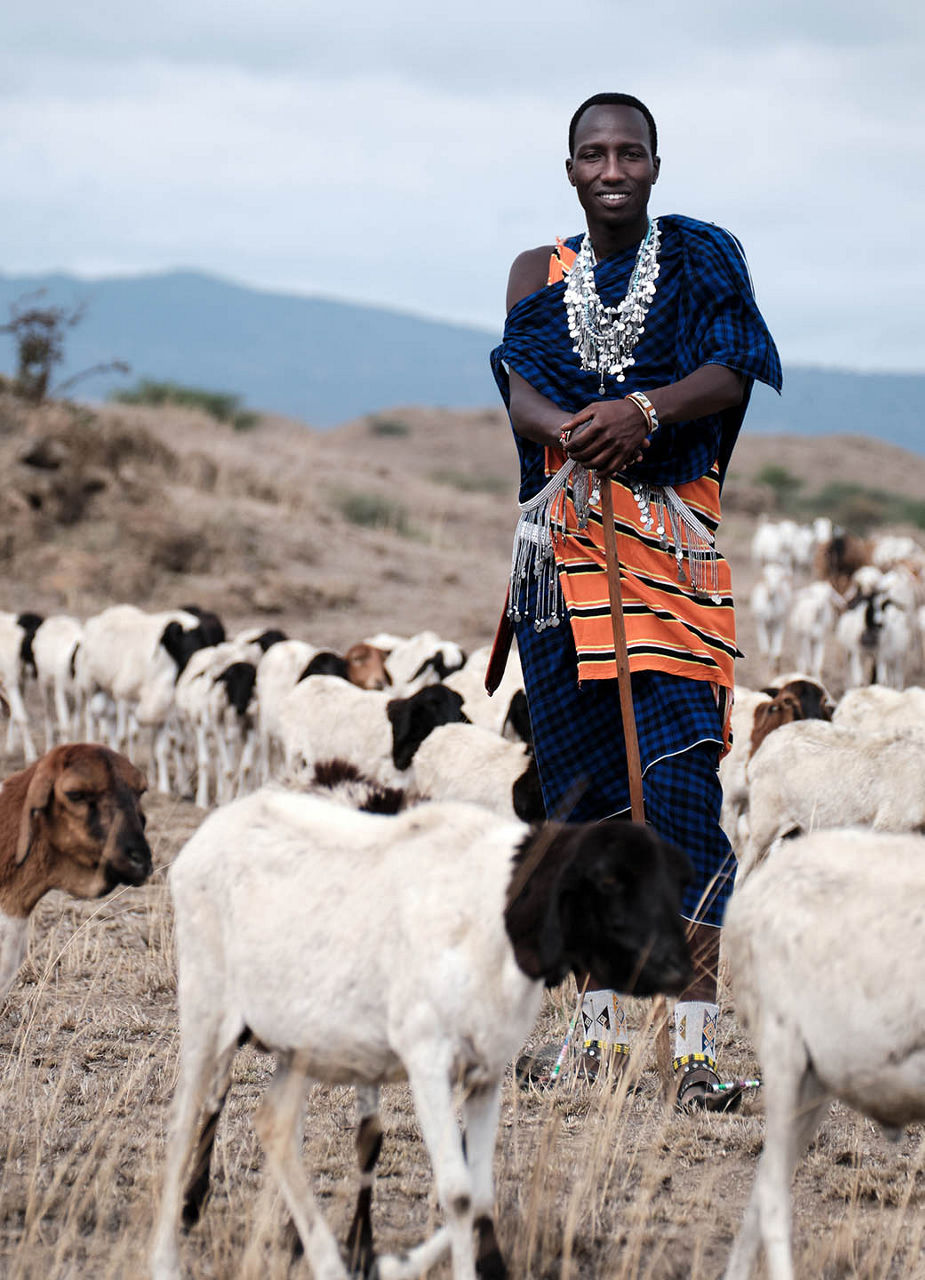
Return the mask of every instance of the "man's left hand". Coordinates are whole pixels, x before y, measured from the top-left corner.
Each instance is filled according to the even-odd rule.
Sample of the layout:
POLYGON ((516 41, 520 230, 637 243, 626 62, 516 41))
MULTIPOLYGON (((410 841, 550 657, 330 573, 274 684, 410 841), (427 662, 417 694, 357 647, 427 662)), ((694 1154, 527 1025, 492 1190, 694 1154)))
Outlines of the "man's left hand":
POLYGON ((633 463, 642 460, 644 451, 650 443, 647 437, 648 423, 638 407, 631 401, 619 399, 596 402, 585 407, 562 425, 562 430, 569 433, 565 450, 567 456, 576 460, 587 469, 610 475, 620 472, 633 463))

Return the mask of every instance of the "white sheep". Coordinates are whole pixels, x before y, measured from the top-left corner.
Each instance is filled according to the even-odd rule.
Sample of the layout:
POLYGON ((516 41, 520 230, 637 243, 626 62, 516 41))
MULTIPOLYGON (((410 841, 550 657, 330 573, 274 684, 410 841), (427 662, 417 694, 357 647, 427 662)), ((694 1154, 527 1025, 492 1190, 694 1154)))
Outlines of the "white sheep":
POLYGON ((38 689, 42 700, 46 751, 55 745, 55 740, 65 741, 71 739, 74 733, 79 701, 75 678, 75 664, 76 650, 82 638, 83 627, 79 620, 67 615, 54 615, 44 619, 36 630, 32 643, 38 689))
POLYGON ((768 660, 772 673, 777 671, 781 657, 785 631, 792 593, 792 582, 789 569, 777 563, 768 563, 764 567, 762 576, 751 591, 750 606, 756 625, 760 652, 768 660))
POLYGON ((275 755, 282 750, 282 739, 279 715, 285 700, 296 687, 311 660, 319 652, 315 645, 296 639, 286 639, 267 649, 257 666, 256 693, 258 709, 258 776, 262 782, 268 781, 271 775, 275 755))
POLYGON ((817 680, 821 679, 826 641, 832 634, 841 611, 846 604, 828 581, 819 580, 800 588, 796 593, 790 610, 789 625, 792 637, 796 647, 798 665, 817 680))
POLYGON ((900 690, 875 684, 847 690, 839 701, 832 718, 839 728, 852 730, 856 733, 887 732, 894 733, 909 729, 925 731, 925 688, 910 686, 900 690))
POLYGON ((37 753, 31 732, 23 695, 25 684, 30 675, 35 675, 35 665, 32 650, 32 639, 41 619, 38 615, 0 612, 0 677, 9 707, 9 719, 6 748, 8 755, 15 750, 17 738, 21 741, 26 764, 36 761, 37 753))
POLYGON ((736 996, 736 1009, 752 1035, 761 1061, 767 1132, 751 1197, 725 1273, 725 1280, 748 1280, 763 1244, 771 1280, 792 1280, 790 1184, 796 1164, 834 1096, 893 1130, 925 1117, 925 996, 920 976, 925 970, 925 839, 919 836, 832 829, 786 843, 736 888, 724 919, 724 946, 736 996))
POLYGON ((174 695, 178 730, 185 746, 192 747, 196 764, 197 789, 195 803, 207 808, 213 794, 218 804, 231 800, 236 776, 249 774, 256 751, 256 717, 253 699, 257 663, 263 654, 256 640, 242 642, 236 639, 202 649, 193 654, 177 680, 174 695))
POLYGON ((287 775, 297 773, 301 767, 332 759, 348 761, 381 786, 398 787, 407 783, 407 770, 419 745, 436 725, 462 720, 461 699, 457 693, 440 685, 423 687, 409 698, 393 698, 389 693, 362 690, 338 677, 318 675, 303 680, 288 694, 278 712, 278 727, 283 747, 287 775))
POLYGON ((731 717, 732 743, 730 750, 719 763, 719 776, 723 797, 720 824, 735 850, 739 851, 747 835, 748 786, 746 770, 751 751, 751 737, 756 707, 771 702, 770 694, 762 690, 753 690, 737 684, 735 688, 731 717))
POLYGON ((743 878, 764 859, 775 840, 820 828, 856 824, 884 831, 925 830, 925 735, 909 732, 899 734, 881 733, 860 735, 831 723, 811 719, 784 725, 766 739, 748 764, 750 834, 744 853, 739 856, 739 878, 743 878))
POLYGON ((473 724, 500 734, 506 730, 513 697, 524 690, 524 681, 519 657, 515 648, 511 651, 500 683, 493 694, 489 695, 485 687, 485 678, 491 653, 491 646, 483 646, 473 652, 462 668, 447 675, 442 683, 456 691, 463 697, 463 710, 473 724))
POLYGON ((436 728, 416 751, 411 767, 413 790, 431 800, 457 800, 482 805, 503 816, 536 822, 545 816, 534 757, 523 744, 508 741, 491 731, 473 725, 451 723, 436 728))
POLYGON ((211 1146, 237 1046, 248 1033, 277 1054, 278 1068, 254 1122, 317 1280, 346 1280, 347 1272, 302 1169, 299 1126, 306 1078, 371 1087, 408 1076, 446 1225, 406 1257, 379 1257, 379 1280, 418 1276, 449 1248, 455 1280, 476 1280, 473 1228, 493 1276, 505 1274, 493 1226, 492 1162, 503 1077, 538 1014, 544 983, 558 982, 571 970, 591 969, 609 987, 641 993, 680 989, 690 973, 678 910, 686 858, 644 826, 618 821, 532 830, 475 806, 428 804, 389 818, 356 813, 325 800, 266 789, 212 812, 174 861, 169 877, 175 907, 181 1040, 179 1077, 152 1268, 154 1280, 176 1280, 180 1218, 195 1222, 207 1187, 211 1146), (455 1084, 461 1085, 465 1148, 454 1113, 455 1084), (196 1171, 184 1191, 187 1164, 196 1150, 196 1171))
POLYGON ((388 650, 384 665, 392 682, 394 696, 409 696, 423 687, 443 680, 451 673, 463 667, 467 657, 459 645, 452 641, 442 639, 434 631, 426 630, 390 646, 375 643, 382 636, 366 642, 377 648, 388 650))
POLYGON ((116 724, 109 746, 134 754, 138 725, 149 727, 152 737, 152 756, 156 764, 158 790, 169 794, 169 725, 176 679, 192 653, 206 645, 200 620, 195 614, 179 610, 148 614, 134 606, 125 604, 108 608, 85 623, 82 641, 77 653, 75 679, 85 705, 87 739, 97 738, 97 727, 93 718, 93 694, 100 689, 116 703, 116 724))

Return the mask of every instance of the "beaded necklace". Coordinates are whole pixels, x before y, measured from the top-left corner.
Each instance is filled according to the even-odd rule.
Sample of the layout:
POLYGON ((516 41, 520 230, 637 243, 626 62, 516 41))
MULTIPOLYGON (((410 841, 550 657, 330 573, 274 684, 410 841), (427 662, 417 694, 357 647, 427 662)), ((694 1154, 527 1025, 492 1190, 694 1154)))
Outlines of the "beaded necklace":
POLYGON ((589 234, 585 234, 578 254, 569 272, 564 297, 570 335, 574 342, 573 351, 579 355, 582 370, 600 372, 600 395, 605 394, 604 375, 609 372, 621 384, 625 379, 624 369, 634 364, 633 350, 644 329, 644 321, 656 289, 655 283, 660 270, 657 258, 660 242, 660 232, 657 220, 650 220, 645 238, 639 248, 626 296, 616 307, 604 307, 598 294, 594 277, 596 259, 589 234))

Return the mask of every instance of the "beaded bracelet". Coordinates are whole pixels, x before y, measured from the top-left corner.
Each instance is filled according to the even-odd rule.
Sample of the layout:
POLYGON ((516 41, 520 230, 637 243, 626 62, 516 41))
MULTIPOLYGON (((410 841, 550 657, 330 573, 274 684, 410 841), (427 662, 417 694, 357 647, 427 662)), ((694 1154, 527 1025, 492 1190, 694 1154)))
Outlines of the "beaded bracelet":
POLYGON ((641 392, 632 392, 624 398, 633 402, 645 416, 648 424, 647 436, 652 434, 659 429, 659 421, 655 408, 647 396, 641 392))

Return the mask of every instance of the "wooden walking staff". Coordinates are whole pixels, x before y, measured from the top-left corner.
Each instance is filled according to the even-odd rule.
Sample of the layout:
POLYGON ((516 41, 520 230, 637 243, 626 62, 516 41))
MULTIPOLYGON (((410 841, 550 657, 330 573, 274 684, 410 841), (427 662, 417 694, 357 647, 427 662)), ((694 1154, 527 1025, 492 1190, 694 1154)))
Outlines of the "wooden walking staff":
MULTIPOLYGON (((614 644, 615 661, 627 763, 632 821, 645 822, 642 774, 630 677, 629 659, 624 618, 611 482, 607 476, 599 476, 605 560, 614 644)), ((667 1006, 663 996, 656 996, 653 1007, 653 1017, 656 1027, 656 1057, 663 1093, 667 1100, 670 1096, 673 1084, 672 1060, 668 1029, 667 1006)))

